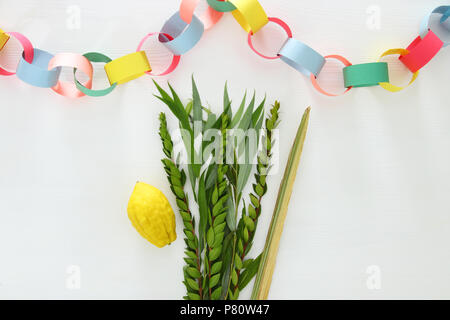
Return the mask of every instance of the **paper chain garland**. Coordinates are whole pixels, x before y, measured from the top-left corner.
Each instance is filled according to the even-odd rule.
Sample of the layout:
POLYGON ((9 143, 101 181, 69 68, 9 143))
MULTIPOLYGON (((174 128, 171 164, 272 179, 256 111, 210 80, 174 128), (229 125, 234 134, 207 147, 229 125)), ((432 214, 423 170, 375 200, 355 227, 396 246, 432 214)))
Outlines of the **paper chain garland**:
POLYGON ((182 0, 180 8, 164 25, 160 32, 150 33, 141 40, 135 52, 113 60, 102 53, 91 52, 83 55, 72 53, 61 53, 53 55, 43 50, 35 48, 25 36, 16 32, 5 32, 0 29, 0 51, 12 36, 23 46, 23 53, 15 72, 8 71, 0 67, 0 75, 9 76, 16 74, 19 79, 31 85, 51 89, 64 96, 74 98, 84 96, 103 96, 113 91, 117 86, 146 74, 153 76, 167 75, 175 70, 179 63, 181 56, 193 48, 206 30, 215 25, 221 18, 225 12, 231 12, 236 20, 248 34, 247 44, 259 56, 266 59, 279 59, 308 77, 316 90, 327 96, 336 96, 347 92, 352 88, 374 86, 378 85, 391 92, 400 91, 414 82, 420 70, 443 48, 450 44, 448 37, 450 32, 450 6, 439 6, 426 15, 420 28, 419 36, 405 49, 400 48, 388 50, 382 54, 377 62, 354 65, 342 56, 336 54, 324 56, 302 42, 293 38, 292 32, 287 24, 278 18, 268 17, 257 0, 207 0, 208 8, 199 19, 194 12, 200 0, 182 0), (251 37, 269 22, 277 24, 285 30, 288 38, 276 56, 266 56, 255 49, 251 37), (151 67, 146 54, 141 49, 148 38, 157 35, 159 40, 174 55, 169 67, 159 75, 151 73, 151 67), (330 93, 321 88, 317 81, 317 77, 328 59, 336 59, 344 65, 343 71, 345 91, 339 94, 330 93), (399 55, 399 60, 413 73, 410 81, 404 88, 390 83, 388 65, 380 60, 387 55, 399 55), (111 86, 101 90, 92 90, 93 71, 92 62, 100 62, 105 63, 104 69, 111 86), (74 67, 74 83, 59 80, 61 67, 74 67), (76 74, 78 68, 90 78, 84 83, 77 81, 76 74), (439 25, 431 26, 432 15, 440 15, 439 25), (431 30, 439 28, 442 34, 440 37, 431 30))

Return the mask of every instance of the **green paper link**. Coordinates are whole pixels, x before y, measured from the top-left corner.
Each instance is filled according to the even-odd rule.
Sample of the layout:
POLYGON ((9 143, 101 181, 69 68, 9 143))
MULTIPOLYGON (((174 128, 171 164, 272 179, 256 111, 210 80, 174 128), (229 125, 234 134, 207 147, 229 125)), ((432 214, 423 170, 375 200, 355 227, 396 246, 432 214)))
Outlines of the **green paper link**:
MULTIPOLYGON (((104 96, 108 94, 114 90, 117 85, 117 83, 112 84, 111 86, 105 89, 97 90, 88 89, 83 85, 76 79, 76 73, 77 69, 75 68, 74 68, 74 79, 77 89, 79 90, 86 95, 94 97, 99 97, 104 96)), ((83 55, 85 57, 91 62, 100 62, 107 63, 113 60, 103 54, 95 52, 90 52, 83 55)))
POLYGON ((208 5, 218 12, 230 12, 236 10, 236 8, 231 2, 224 0, 226 1, 211 0, 207 0, 208 5))
POLYGON ((343 71, 345 87, 364 87, 375 86, 382 82, 389 82, 388 64, 385 62, 377 62, 373 63, 369 63, 353 65, 344 68, 343 71))

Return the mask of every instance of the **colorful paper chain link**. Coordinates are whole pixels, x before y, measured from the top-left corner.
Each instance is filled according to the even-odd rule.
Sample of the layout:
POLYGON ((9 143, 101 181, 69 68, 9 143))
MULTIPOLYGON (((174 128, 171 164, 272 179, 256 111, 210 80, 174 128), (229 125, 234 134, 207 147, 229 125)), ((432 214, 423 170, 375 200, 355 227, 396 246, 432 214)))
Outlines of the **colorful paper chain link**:
POLYGON ((418 76, 419 71, 443 48, 450 44, 450 6, 439 6, 426 15, 421 25, 419 35, 406 49, 400 48, 386 50, 376 62, 354 65, 342 56, 335 54, 323 56, 306 44, 294 38, 291 30, 287 24, 279 18, 268 17, 258 0, 207 0, 208 7, 200 18, 193 13, 201 0, 182 0, 179 10, 167 20, 160 31, 147 34, 140 42, 136 51, 113 60, 102 53, 92 52, 83 55, 72 53, 60 53, 55 55, 33 47, 30 41, 22 34, 15 32, 5 32, 0 29, 0 51, 4 48, 11 36, 19 41, 24 50, 15 71, 7 71, 0 66, 0 75, 9 76, 16 74, 19 79, 33 86, 49 88, 66 97, 103 96, 113 91, 117 86, 147 74, 151 76, 162 76, 173 72, 179 64, 181 56, 193 48, 201 38, 205 30, 209 29, 219 21, 225 12, 231 12, 236 20, 248 34, 247 41, 250 48, 260 57, 272 60, 279 59, 309 78, 314 88, 324 95, 335 96, 348 92, 351 88, 374 86, 378 85, 391 92, 397 92, 412 84, 418 76), (253 45, 252 36, 270 22, 275 23, 285 30, 288 38, 275 56, 268 56, 258 51, 253 45), (343 63, 344 91, 338 94, 326 92, 317 82, 317 78, 328 59, 335 59, 343 63), (172 62, 165 71, 154 75, 145 51, 141 50, 147 39, 157 35, 158 39, 173 55, 172 62), (410 81, 404 88, 391 83, 389 77, 389 64, 379 60, 388 55, 399 55, 399 60, 413 73, 410 81), (93 69, 92 62, 105 63, 104 68, 110 84, 109 88, 98 90, 92 90, 93 69), (61 67, 73 67, 74 82, 64 82, 59 80, 61 67), (77 70, 81 70, 89 77, 85 83, 79 82, 76 76, 77 70), (435 14, 440 16, 439 24, 432 25, 432 18, 435 14))

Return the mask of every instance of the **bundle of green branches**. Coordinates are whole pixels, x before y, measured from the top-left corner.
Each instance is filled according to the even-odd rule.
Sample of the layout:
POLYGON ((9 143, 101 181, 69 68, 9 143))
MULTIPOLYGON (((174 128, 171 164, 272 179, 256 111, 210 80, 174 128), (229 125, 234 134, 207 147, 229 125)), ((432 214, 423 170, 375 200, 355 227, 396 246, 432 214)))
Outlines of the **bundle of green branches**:
POLYGON ((224 89, 223 111, 217 115, 203 106, 194 79, 192 79, 192 100, 184 105, 174 89, 169 84, 170 94, 155 83, 160 95, 155 96, 165 103, 178 120, 179 128, 185 133, 182 138, 189 162, 185 165, 178 162, 179 154, 174 154, 174 144, 168 129, 165 113, 160 114, 160 135, 165 156, 162 161, 184 225, 184 240, 186 244, 184 274, 184 284, 187 290, 185 299, 198 300, 238 299, 240 293, 256 274, 260 261, 260 254, 256 259, 249 256, 261 211, 261 201, 267 190, 266 178, 270 167, 271 150, 273 143, 273 130, 278 126, 280 104, 275 102, 267 116, 264 115, 265 98, 255 109, 255 94, 247 105, 245 94, 234 116, 226 84, 224 89), (194 143, 199 133, 195 130, 199 125, 202 136, 211 128, 221 133, 215 142, 220 147, 208 149, 214 141, 202 141, 197 151, 194 143), (252 152, 248 137, 238 138, 229 136, 232 129, 239 129, 246 133, 251 129, 263 133, 257 136, 257 145, 252 152), (191 187, 198 213, 193 213, 188 197, 187 180, 191 187), (247 195, 242 194, 253 172, 253 192, 247 195), (202 159, 205 150, 210 150, 210 159, 202 159), (243 156, 248 156, 244 161, 238 161, 243 156), (200 156, 201 162, 193 161, 200 156), (230 149, 229 142, 235 143, 230 149))

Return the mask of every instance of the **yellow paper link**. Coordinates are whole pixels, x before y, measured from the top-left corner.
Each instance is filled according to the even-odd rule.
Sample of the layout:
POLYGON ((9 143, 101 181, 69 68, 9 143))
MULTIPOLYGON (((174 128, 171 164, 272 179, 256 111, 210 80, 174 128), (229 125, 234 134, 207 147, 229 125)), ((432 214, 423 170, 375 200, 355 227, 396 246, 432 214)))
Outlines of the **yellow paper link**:
MULTIPOLYGON (((401 86, 397 86, 387 82, 378 83, 384 89, 391 92, 397 92, 402 90, 412 84, 417 78, 419 74, 419 71, 415 71, 417 72, 414 72, 411 79, 407 85, 402 87, 401 86)), ((401 55, 405 55, 409 53, 409 51, 405 49, 398 48, 396 49, 390 49, 383 53, 380 57, 378 61, 379 61, 384 57, 388 55, 393 55, 397 54, 401 55)))
POLYGON ((255 33, 268 23, 268 18, 264 10, 257 0, 229 0, 237 9, 231 12, 233 15, 237 22, 243 27, 246 32, 251 32, 255 33))
POLYGON ((104 66, 107 75, 110 83, 112 85, 115 83, 122 84, 137 78, 141 76, 146 72, 151 72, 151 67, 144 51, 139 51, 121 57, 111 61, 104 66))
POLYGON ((9 35, 5 33, 1 28, 0 31, 0 50, 2 50, 5 45, 8 41, 10 37, 9 35))

